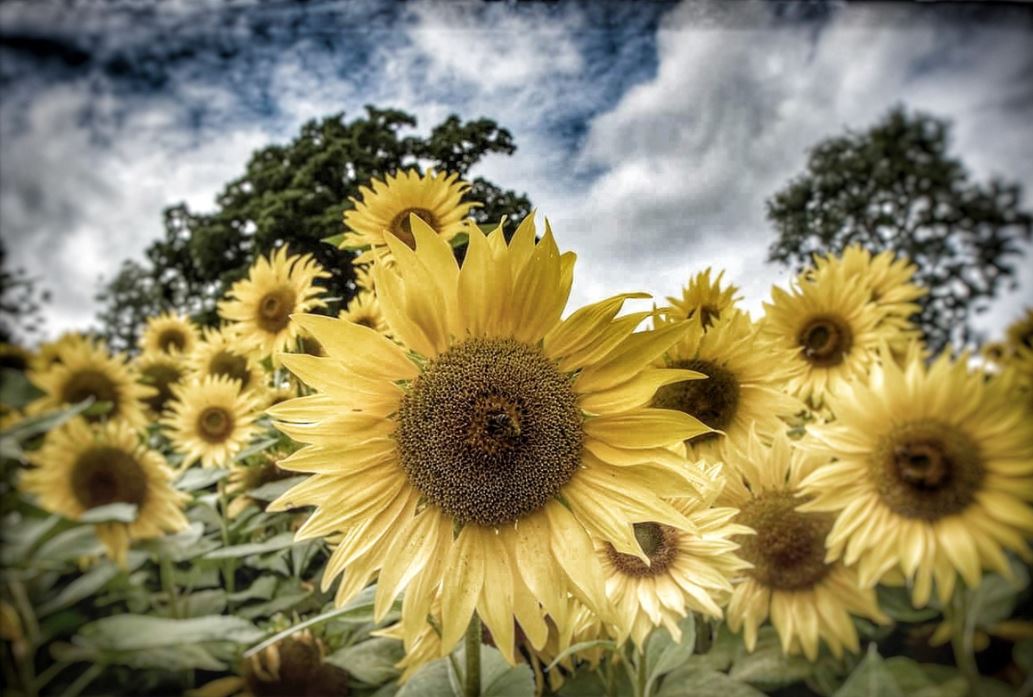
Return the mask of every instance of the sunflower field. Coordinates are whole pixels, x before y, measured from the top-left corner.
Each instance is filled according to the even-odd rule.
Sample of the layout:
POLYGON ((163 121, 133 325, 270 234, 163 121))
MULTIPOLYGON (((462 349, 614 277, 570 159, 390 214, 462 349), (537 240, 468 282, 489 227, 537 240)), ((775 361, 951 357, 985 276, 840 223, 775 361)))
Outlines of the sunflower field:
POLYGON ((175 312, 152 317, 131 357, 85 335, 67 334, 32 351, 4 345, 2 591, 3 691, 21 697, 99 695, 458 697, 747 697, 759 695, 971 697, 1033 694, 1033 629, 1029 583, 1033 513, 1033 311, 1028 310, 999 341, 973 353, 932 355, 912 319, 924 294, 911 260, 852 246, 839 256, 819 256, 751 318, 720 270, 706 270, 662 302, 632 290, 579 308, 568 306, 576 255, 561 248, 562 232, 532 217, 487 228, 474 224, 468 185, 453 174, 412 170, 371 181, 327 243, 356 253, 358 295, 335 317, 320 282, 329 272, 287 244, 259 259, 218 304, 221 326, 202 328, 175 312))

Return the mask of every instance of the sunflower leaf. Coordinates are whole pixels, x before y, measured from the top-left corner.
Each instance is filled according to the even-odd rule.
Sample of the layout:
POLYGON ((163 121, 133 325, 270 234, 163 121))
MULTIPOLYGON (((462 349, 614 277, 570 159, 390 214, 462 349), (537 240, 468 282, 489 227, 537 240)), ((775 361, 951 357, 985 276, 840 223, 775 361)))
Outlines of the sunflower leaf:
POLYGON ((138 505, 130 503, 117 502, 89 509, 78 517, 78 522, 95 524, 116 522, 121 523, 130 523, 136 520, 138 513, 138 505))
POLYGON ((397 677, 400 672, 394 665, 405 656, 401 642, 387 637, 380 637, 341 649, 327 657, 326 661, 346 670, 361 681, 370 685, 380 685, 397 677))
POLYGON ((610 640, 598 639, 600 640, 591 640, 577 643, 572 645, 560 653, 546 668, 546 670, 551 670, 568 657, 589 649, 602 647, 609 651, 616 651, 616 644, 610 640))

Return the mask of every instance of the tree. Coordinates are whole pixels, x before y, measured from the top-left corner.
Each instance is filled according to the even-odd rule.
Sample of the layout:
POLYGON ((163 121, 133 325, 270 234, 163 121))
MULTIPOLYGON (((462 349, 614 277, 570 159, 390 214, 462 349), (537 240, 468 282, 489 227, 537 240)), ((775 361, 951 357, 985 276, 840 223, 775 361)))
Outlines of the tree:
POLYGON ((41 331, 44 320, 42 312, 44 306, 50 299, 49 291, 37 289, 36 279, 28 275, 24 268, 9 269, 7 263, 7 253, 5 245, 0 240, 0 343, 8 343, 33 340, 41 331))
POLYGON ((934 352, 953 341, 963 345, 977 338, 969 319, 1004 287, 1015 288, 1015 262, 1022 256, 1021 242, 1031 237, 1031 215, 1021 207, 1021 187, 995 178, 985 184, 972 182, 964 163, 948 154, 950 123, 922 113, 910 113, 898 106, 865 132, 849 132, 820 142, 810 150, 806 171, 767 201, 767 213, 779 236, 769 250, 769 259, 800 269, 809 263, 813 254, 840 253, 847 245, 858 243, 874 252, 887 249, 910 258, 917 266, 916 281, 929 289, 916 319, 934 352))
MULTIPOLYGON (((181 202, 164 210, 165 236, 148 247, 145 264, 127 261, 98 297, 103 306, 99 316, 102 332, 114 349, 131 348, 146 317, 171 309, 191 314, 202 325, 217 324, 216 303, 233 282, 245 276, 254 258, 286 242, 293 253, 312 253, 331 276, 325 283, 328 296, 345 304, 355 293, 352 253, 320 241, 343 231, 342 212, 353 205, 348 197, 360 197, 359 186, 403 168, 426 166, 463 175, 487 153, 511 154, 516 150, 510 133, 487 118, 464 122, 452 114, 426 137, 400 135, 401 129, 416 127, 416 119, 405 112, 368 106, 363 117, 346 122, 343 113, 305 123, 299 135, 287 145, 271 145, 253 153, 242 176, 228 183, 217 197, 213 213, 197 213, 181 202)), ((473 212, 478 223, 497 222, 503 214, 520 219, 531 210, 527 198, 478 178, 471 181, 470 197, 486 204, 473 212)))

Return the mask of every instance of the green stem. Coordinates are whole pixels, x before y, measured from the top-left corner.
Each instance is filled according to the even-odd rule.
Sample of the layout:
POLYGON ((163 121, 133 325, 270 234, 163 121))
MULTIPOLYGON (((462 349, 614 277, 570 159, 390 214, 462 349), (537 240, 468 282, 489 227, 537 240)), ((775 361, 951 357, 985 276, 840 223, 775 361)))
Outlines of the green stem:
POLYGON ((636 697, 646 697, 647 693, 647 682, 646 661, 644 652, 639 654, 636 669, 637 676, 635 688, 635 693, 636 697))
POLYGON ((958 589, 952 601, 952 615, 946 619, 951 622, 952 632, 951 642, 955 660, 959 669, 969 685, 969 694, 974 697, 979 694, 979 686, 980 678, 975 657, 973 638, 975 629, 974 620, 977 608, 968 608, 965 589, 958 589))
POLYGON ((159 569, 162 588, 168 602, 170 618, 178 618, 179 614, 178 601, 178 595, 174 579, 172 562, 168 557, 162 556, 159 561, 159 569))
POLYGON ((98 663, 92 665, 74 682, 63 692, 61 693, 60 697, 76 697, 92 683, 106 667, 102 664, 98 663))
MULTIPOLYGON (((226 493, 224 480, 219 480, 217 485, 220 504, 221 515, 219 517, 220 521, 222 542, 224 547, 230 546, 229 531, 227 522, 228 518, 227 513, 228 503, 226 493)), ((235 559, 225 559, 221 568, 224 578, 224 583, 227 595, 232 595, 235 591, 235 559)), ((227 599, 228 608, 232 610, 232 601, 227 599)))
POLYGON ((465 655, 466 669, 464 679, 464 697, 480 697, 481 692, 480 659, 481 633, 482 635, 481 623, 475 611, 472 616, 465 635, 465 655))
POLYGON ((34 661, 37 647, 40 639, 40 628, 30 600, 23 584, 19 579, 10 580, 9 587, 11 596, 15 603, 26 633, 25 655, 15 656, 15 662, 19 678, 28 697, 35 697, 38 693, 36 685, 35 665, 34 661))

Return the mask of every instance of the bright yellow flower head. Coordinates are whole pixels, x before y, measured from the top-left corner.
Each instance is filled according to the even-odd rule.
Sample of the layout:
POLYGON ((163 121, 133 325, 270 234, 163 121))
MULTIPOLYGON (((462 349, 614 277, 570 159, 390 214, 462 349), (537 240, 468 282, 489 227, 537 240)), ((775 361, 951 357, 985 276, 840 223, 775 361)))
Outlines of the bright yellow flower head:
MULTIPOLYGON (((634 529, 637 540, 649 560, 648 564, 637 556, 617 552, 609 542, 596 541, 596 550, 604 570, 607 594, 620 616, 619 626, 630 630, 630 636, 638 647, 643 648, 650 631, 657 626, 664 626, 677 642, 681 639, 679 621, 692 611, 717 619, 722 617, 721 607, 733 591, 732 581, 747 565, 735 552, 740 546, 732 537, 751 534, 753 530, 732 522, 739 510, 734 508, 711 506, 724 485, 719 465, 706 471, 708 486, 703 498, 672 499, 671 504, 694 524, 693 530, 683 530, 653 522, 635 522, 634 529)), ((657 482, 658 490, 662 490, 663 482, 657 482)), ((622 642, 626 636, 617 636, 622 642)))
POLYGON ((348 304, 346 309, 339 313, 339 318, 345 320, 371 328, 381 333, 386 333, 388 328, 382 314, 375 294, 367 291, 361 291, 348 304))
POLYGON ((65 332, 58 339, 42 343, 37 349, 31 361, 31 369, 36 372, 43 372, 59 361, 61 352, 70 349, 74 349, 91 343, 85 336, 76 332, 65 332))
POLYGON ((656 386, 693 373, 650 366, 685 330, 679 325, 635 333, 644 316, 614 319, 629 294, 583 308, 561 321, 572 281, 574 255, 560 253, 548 228, 539 243, 530 216, 507 245, 500 228, 489 235, 474 233, 461 270, 446 239, 418 220, 413 224, 414 250, 390 234, 386 240, 396 263, 374 267, 379 305, 398 345, 368 327, 329 317, 301 314, 295 321, 318 338, 329 356, 282 355, 282 363, 316 392, 268 409, 280 430, 306 446, 279 464, 282 468, 314 474, 271 505, 270 510, 310 505, 318 507, 299 532, 300 538, 333 536, 336 545, 323 578, 327 586, 343 573, 336 599, 343 604, 379 574, 375 613, 381 619, 403 588, 402 623, 408 649, 424 627, 433 601, 441 596, 443 652, 452 650, 476 608, 504 655, 513 662, 514 618, 534 647, 542 648, 548 635, 545 616, 565 618, 571 592, 604 617, 611 615, 591 537, 600 537, 622 553, 644 556, 631 527, 634 520, 654 521, 680 529, 693 527, 689 518, 658 497, 659 481, 670 497, 697 495, 698 476, 680 460, 672 462, 668 448, 707 429, 687 413, 649 408, 656 386))
POLYGON ((788 384, 789 392, 818 406, 831 394, 835 393, 852 380, 864 377, 865 371, 881 341, 894 342, 902 336, 902 329, 884 322, 885 312, 869 299, 869 289, 861 279, 848 277, 841 266, 813 280, 799 278, 789 293, 778 286, 772 288, 772 303, 765 303, 765 316, 761 323, 761 335, 794 353, 789 365, 799 371, 788 384))
POLYGON ((146 327, 140 338, 139 344, 142 352, 147 353, 176 354, 188 354, 193 351, 200 338, 198 329, 188 317, 171 311, 148 319, 146 327))
POLYGON ((818 281, 826 274, 834 275, 841 273, 848 279, 858 279, 868 290, 868 299, 886 312, 887 320, 903 328, 910 328, 907 319, 921 308, 915 301, 927 294, 928 290, 912 281, 917 267, 906 257, 897 257, 891 250, 885 250, 875 255, 860 245, 856 244, 847 247, 840 256, 829 255, 825 256, 815 255, 814 259, 815 269, 804 273, 806 277, 818 281))
POLYGON ((264 371, 253 355, 244 348, 239 340, 226 330, 215 330, 207 329, 204 333, 204 338, 187 358, 186 365, 192 379, 201 380, 207 376, 231 378, 239 382, 242 390, 259 390, 265 387, 264 371))
POLYGON ((162 422, 167 428, 174 448, 185 456, 182 467, 186 468, 199 460, 203 467, 229 467, 233 457, 247 445, 254 433, 256 398, 252 392, 241 392, 239 382, 230 378, 209 376, 201 380, 173 387, 176 398, 162 422))
POLYGON ((90 509, 115 503, 135 504, 138 508, 135 520, 130 523, 99 523, 95 527, 98 536, 107 548, 109 556, 124 567, 130 540, 156 537, 181 530, 188 524, 182 510, 185 497, 171 486, 172 474, 161 455, 141 444, 139 436, 126 422, 110 422, 93 427, 77 417, 61 428, 48 434, 42 448, 29 457, 36 468, 23 474, 19 487, 36 496, 44 509, 74 520, 90 509))
POLYGON ((738 294, 739 288, 732 284, 722 287, 723 269, 712 281, 710 275, 712 270, 709 266, 703 271, 696 274, 683 289, 681 298, 667 297, 672 307, 671 316, 680 319, 696 319, 705 331, 715 321, 735 310, 735 303, 742 299, 738 294))
POLYGON ((142 383, 154 389, 154 394, 143 399, 152 416, 160 416, 169 402, 173 397, 172 387, 182 381, 187 372, 181 357, 177 354, 155 353, 146 353, 139 356, 134 362, 134 366, 142 383))
POLYGON ((814 427, 804 445, 817 454, 836 459, 804 480, 803 489, 814 498, 807 509, 837 514, 828 542, 830 557, 858 564, 862 584, 872 586, 893 569, 899 569, 912 584, 913 602, 921 607, 928 602, 934 580, 940 600, 950 599, 959 573, 970 588, 978 585, 983 567, 1009 573, 1004 548, 1031 559, 1028 540, 1033 530, 1033 420, 1006 381, 990 380, 966 367, 966 356, 953 363, 945 352, 927 368, 916 345, 911 348, 904 368, 884 355, 865 382, 854 383, 829 400, 838 420, 814 427))
POLYGON ((108 411, 87 417, 89 421, 111 420, 124 420, 135 428, 142 429, 147 424, 141 400, 155 394, 154 388, 140 384, 122 354, 109 355, 103 345, 83 342, 67 345, 59 351, 57 360, 45 371, 30 373, 29 378, 47 394, 30 404, 29 411, 33 414, 72 406, 92 397, 95 403, 106 403, 111 406, 108 411))
POLYGON ((458 180, 458 175, 430 172, 422 176, 416 170, 404 170, 393 175, 388 175, 384 181, 372 179, 371 188, 361 187, 362 200, 351 199, 355 207, 344 212, 344 224, 349 230, 341 246, 350 249, 370 249, 374 254, 362 254, 358 259, 360 263, 377 257, 376 252, 387 251, 386 232, 412 248, 416 245, 410 219, 414 214, 447 242, 459 233, 477 229, 468 218, 469 211, 479 204, 461 201, 470 184, 458 180))
POLYGON ((844 648, 857 653, 859 645, 851 615, 863 616, 881 623, 889 620, 879 609, 875 592, 859 585, 856 571, 839 561, 827 561, 825 543, 833 521, 828 514, 800 511, 801 480, 823 460, 796 449, 784 433, 778 433, 768 447, 753 432, 740 445, 728 440, 724 456, 729 465, 729 480, 723 500, 741 510, 734 520, 756 531, 756 535, 742 538, 741 556, 752 565, 743 582, 737 585, 727 609, 727 622, 734 632, 742 631, 747 649, 754 650, 759 626, 769 617, 780 637, 783 651, 788 654, 804 653, 809 660, 817 659, 819 641, 824 641, 835 656, 841 656, 844 648))
POLYGON ((313 259, 311 254, 288 256, 285 245, 268 257, 259 257, 250 270, 248 278, 235 283, 228 293, 228 299, 219 303, 219 316, 232 323, 226 331, 241 342, 241 349, 245 351, 254 349, 263 357, 292 347, 297 337, 297 327, 290 322, 290 315, 326 306, 318 297, 324 291, 313 281, 330 276, 313 259))
POLYGON ((800 369, 794 365, 790 351, 759 336, 758 329, 744 313, 729 310, 718 319, 713 314, 709 330, 694 321, 682 339, 665 354, 660 363, 668 367, 696 371, 707 378, 680 382, 660 387, 654 399, 653 406, 680 410, 695 416, 715 430, 701 435, 687 442, 692 458, 716 462, 720 445, 726 439, 737 441, 745 437, 752 426, 766 436, 788 428, 780 417, 789 417, 803 410, 804 404, 784 391, 790 380, 800 369))

